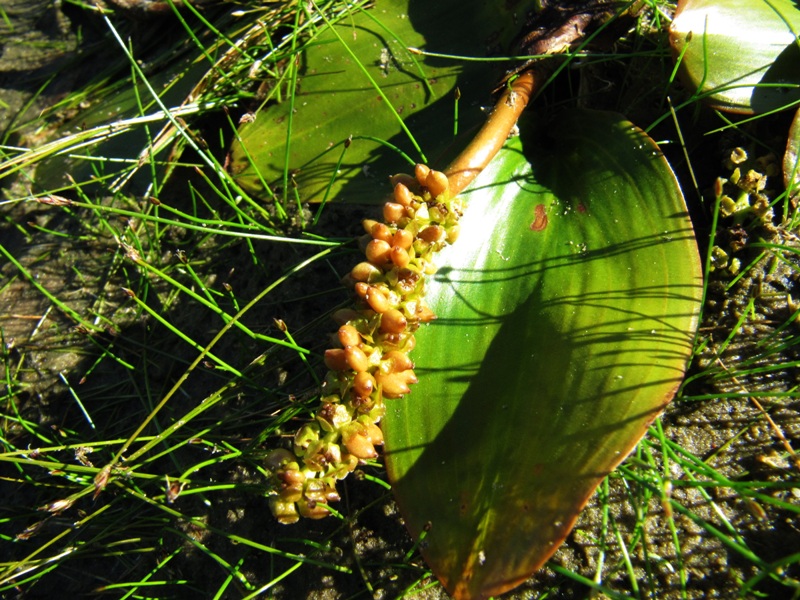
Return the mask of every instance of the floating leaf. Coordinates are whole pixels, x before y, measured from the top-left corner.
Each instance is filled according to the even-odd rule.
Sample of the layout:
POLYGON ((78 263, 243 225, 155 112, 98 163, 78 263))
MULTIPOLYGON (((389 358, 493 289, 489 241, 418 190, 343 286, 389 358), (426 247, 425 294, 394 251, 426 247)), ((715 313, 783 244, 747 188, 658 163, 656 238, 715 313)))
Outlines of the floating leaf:
POLYGON ((459 240, 441 254, 441 267, 429 287, 428 300, 439 318, 419 333, 414 356, 420 381, 405 399, 391 403, 384 421, 387 467, 399 505, 415 538, 427 531, 421 550, 429 565, 456 599, 487 598, 515 587, 541 566, 563 541, 597 484, 624 459, 674 394, 683 377, 696 324, 702 281, 695 239, 677 181, 652 140, 629 123, 612 113, 579 112, 555 120, 547 137, 540 131, 524 130, 522 141, 513 139, 472 186, 459 240))
POLYGON ((670 29, 670 41, 679 60, 684 79, 715 108, 737 112, 758 113, 781 108, 800 99, 800 44, 797 39, 797 33, 800 29, 800 8, 794 0, 685 0, 680 2, 670 29))
POLYGON ((258 112, 255 120, 240 127, 240 139, 231 148, 231 170, 240 185, 253 194, 268 195, 263 185, 278 189, 291 184, 303 201, 320 201, 326 198, 349 202, 380 202, 384 199, 386 178, 395 172, 402 156, 385 150, 388 143, 414 161, 423 160, 421 149, 436 163, 453 143, 454 124, 457 114, 461 133, 484 120, 480 105, 489 101, 489 93, 499 73, 491 63, 424 57, 409 52, 408 47, 468 56, 491 54, 507 46, 518 28, 510 26, 514 14, 522 14, 535 2, 509 3, 497 0, 477 4, 466 11, 459 0, 444 0, 434 3, 412 3, 407 0, 381 0, 373 10, 358 12, 321 31, 301 54, 296 88, 287 90, 286 97, 258 112), (456 108, 456 85, 461 96, 456 108))

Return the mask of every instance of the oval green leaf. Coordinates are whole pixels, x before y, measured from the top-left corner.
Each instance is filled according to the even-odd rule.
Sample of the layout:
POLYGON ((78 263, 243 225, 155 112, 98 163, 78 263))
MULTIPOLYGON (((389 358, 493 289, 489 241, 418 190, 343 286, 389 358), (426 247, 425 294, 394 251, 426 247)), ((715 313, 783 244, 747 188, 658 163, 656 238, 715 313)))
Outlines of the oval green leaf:
POLYGON ((794 0, 685 0, 680 2, 670 30, 670 40, 685 81, 713 107, 734 112, 759 113, 782 108, 800 99, 800 43, 796 37, 800 28, 800 8, 794 0))
POLYGON ((465 10, 460 0, 420 3, 407 0, 380 0, 373 9, 350 14, 329 27, 323 26, 300 56, 296 87, 286 90, 285 98, 258 111, 255 120, 241 126, 238 140, 232 145, 230 166, 238 183, 251 194, 270 197, 265 185, 279 195, 288 184, 301 201, 333 200, 346 202, 375 203, 384 201, 387 177, 395 172, 403 157, 396 152, 386 152, 387 145, 408 156, 411 164, 418 161, 445 163, 449 148, 460 146, 454 143, 455 121, 460 133, 482 123, 485 117, 480 106, 490 101, 490 92, 502 71, 492 63, 420 56, 409 51, 408 47, 469 57, 502 52, 517 32, 513 15, 525 13, 534 0, 512 3, 499 0, 478 3, 465 10))
POLYGON ((523 141, 513 139, 470 189, 460 240, 443 252, 440 269, 429 286, 428 300, 439 318, 418 333, 414 356, 420 381, 405 399, 391 402, 383 422, 387 467, 399 505, 413 536, 425 535, 421 552, 444 585, 457 599, 488 598, 518 585, 543 564, 569 533, 577 516, 600 481, 623 460, 672 397, 681 382, 691 350, 701 295, 701 269, 694 236, 677 181, 652 140, 616 114, 580 111, 558 119, 548 133, 524 130, 523 141))

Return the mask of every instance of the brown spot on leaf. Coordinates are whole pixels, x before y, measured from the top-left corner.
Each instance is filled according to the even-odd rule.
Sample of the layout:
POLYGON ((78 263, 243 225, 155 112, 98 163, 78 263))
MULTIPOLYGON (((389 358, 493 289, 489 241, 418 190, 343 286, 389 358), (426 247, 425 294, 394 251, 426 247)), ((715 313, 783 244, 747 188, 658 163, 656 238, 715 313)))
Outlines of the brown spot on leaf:
POLYGON ((546 213, 545 204, 539 204, 535 206, 534 215, 534 219, 529 228, 533 231, 541 231, 545 229, 548 223, 548 218, 546 213))

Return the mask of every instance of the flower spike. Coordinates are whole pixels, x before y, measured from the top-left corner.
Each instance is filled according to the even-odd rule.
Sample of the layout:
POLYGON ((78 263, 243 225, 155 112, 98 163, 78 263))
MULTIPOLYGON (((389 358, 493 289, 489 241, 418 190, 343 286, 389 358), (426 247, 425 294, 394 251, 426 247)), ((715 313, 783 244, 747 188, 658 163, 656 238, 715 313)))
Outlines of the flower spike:
POLYGON ((266 466, 272 473, 270 507, 278 522, 295 523, 300 517, 321 518, 329 514, 328 503, 339 499, 335 482, 378 455, 375 447, 383 444, 383 435, 378 424, 385 413, 384 399, 401 399, 418 380, 409 354, 415 345, 414 334, 420 325, 436 317, 424 301, 424 278, 436 271, 431 256, 457 239, 463 207, 460 198, 450 198, 448 176, 419 163, 413 175, 395 175, 391 180, 394 187, 392 197, 383 207, 383 221, 365 220, 363 224, 366 235, 364 250, 366 260, 357 264, 344 280, 354 290, 354 307, 336 312, 334 318, 340 326, 336 336, 337 346, 325 351, 324 362, 329 370, 324 380, 321 404, 313 421, 304 425, 295 435, 293 450, 277 449, 268 454, 266 466))

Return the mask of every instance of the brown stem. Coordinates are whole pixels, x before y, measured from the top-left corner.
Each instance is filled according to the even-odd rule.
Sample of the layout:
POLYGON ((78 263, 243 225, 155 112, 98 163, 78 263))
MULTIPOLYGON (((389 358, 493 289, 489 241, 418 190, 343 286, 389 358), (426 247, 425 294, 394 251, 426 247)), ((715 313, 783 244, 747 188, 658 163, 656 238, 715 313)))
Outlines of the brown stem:
POLYGON ((514 79, 498 101, 487 121, 470 143, 452 163, 444 171, 448 178, 450 194, 455 196, 468 186, 489 163, 503 146, 539 82, 537 75, 533 70, 527 70, 514 79))

